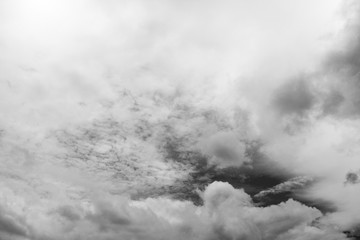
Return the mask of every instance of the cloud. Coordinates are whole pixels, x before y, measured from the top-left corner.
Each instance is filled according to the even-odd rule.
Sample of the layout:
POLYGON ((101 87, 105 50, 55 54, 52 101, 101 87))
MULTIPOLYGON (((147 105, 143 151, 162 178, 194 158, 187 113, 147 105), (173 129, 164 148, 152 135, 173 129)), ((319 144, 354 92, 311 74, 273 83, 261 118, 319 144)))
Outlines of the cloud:
POLYGON ((343 235, 334 229, 314 226, 312 222, 323 215, 316 209, 308 207, 292 200, 273 206, 262 208, 253 206, 250 196, 241 189, 234 189, 230 184, 222 182, 214 182, 208 186, 202 194, 204 201, 204 206, 194 206, 192 202, 174 200, 163 198, 148 198, 137 202, 120 196, 116 197, 107 194, 77 201, 66 199, 67 204, 64 206, 64 201, 45 205, 46 199, 27 207, 21 218, 28 219, 37 216, 36 221, 29 221, 25 226, 31 230, 20 231, 21 227, 7 229, 10 233, 24 236, 30 239, 118 239, 119 237, 129 239, 158 239, 170 237, 174 239, 216 239, 220 238, 225 239, 286 239, 290 237, 294 239, 328 239, 345 239, 343 235), (37 209, 32 214, 31 208, 37 209))
POLYGON ((229 1, 220 4, 215 1, 160 1, 154 4, 142 0, 128 1, 85 1, 5 0, 0 2, 0 99, 0 110, 5 113, 1 119, 1 193, 11 192, 14 204, 5 207, 25 210, 4 215, 3 224, 6 233, 35 239, 91 239, 162 239, 242 239, 342 239, 338 232, 312 226, 310 222, 319 217, 340 224, 347 218, 344 228, 356 222, 358 198, 350 189, 357 190, 358 185, 342 186, 348 169, 357 169, 357 122, 347 119, 358 115, 358 55, 357 18, 353 19, 347 30, 356 34, 349 37, 348 47, 330 56, 327 64, 323 60, 335 41, 325 37, 337 33, 342 26, 334 16, 340 4, 340 0, 300 1, 277 0, 271 3, 256 1, 229 1), (332 216, 322 216, 319 211, 290 200, 284 204, 263 208, 256 208, 247 194, 224 183, 211 184, 204 192, 204 206, 195 206, 190 202, 165 199, 177 183, 185 182, 198 165, 208 167, 207 162, 221 168, 245 165, 260 174, 264 172, 280 176, 278 165, 289 172, 319 178, 319 182, 305 192, 310 199, 315 197, 331 199, 341 211, 332 216), (249 161, 249 144, 253 141, 264 142, 258 152, 265 156, 263 161, 249 161), (163 195, 164 199, 152 199, 147 197, 163 195), (104 197, 101 202, 94 195, 104 197), (344 201, 342 195, 351 196, 344 201), (16 220, 21 215, 25 221, 16 220))
POLYGON ((324 115, 336 115, 339 113, 339 109, 344 101, 345 99, 344 97, 339 91, 335 90, 331 90, 326 96, 323 101, 323 103, 322 110, 324 115))
POLYGON ((346 179, 345 183, 353 184, 360 183, 360 179, 359 178, 360 173, 359 171, 357 172, 348 172, 346 175, 346 179))
POLYGON ((330 112, 334 116, 349 118, 357 117, 359 110, 357 106, 359 89, 358 87, 360 66, 359 61, 360 57, 358 53, 360 48, 359 34, 360 30, 358 9, 359 11, 359 4, 355 1, 345 1, 344 13, 346 16, 347 21, 341 35, 337 39, 337 43, 335 49, 330 52, 324 60, 323 66, 320 70, 322 75, 325 75, 327 80, 325 85, 320 86, 329 89, 327 96, 324 101, 324 113, 330 112), (329 108, 330 104, 332 107, 329 108))
POLYGON ((308 82, 301 78, 297 80, 292 80, 284 85, 275 93, 274 100, 274 104, 280 113, 284 115, 289 115, 293 114, 302 117, 313 107, 316 101, 315 95, 308 82))
POLYGON ((30 231, 28 225, 20 215, 19 217, 16 213, 12 213, 10 209, 5 209, 7 208, 2 207, 1 211, 0 226, 0 236, 5 235, 3 236, 7 236, 10 239, 16 239, 16 237, 26 237, 28 236, 30 231))
POLYGON ((311 71, 300 71, 301 79, 297 77, 299 73, 284 78, 284 82, 272 91, 273 97, 273 107, 269 110, 264 110, 262 115, 263 121, 261 131, 267 144, 262 148, 269 157, 276 160, 290 171, 300 175, 306 175, 319 179, 305 190, 304 197, 316 202, 316 199, 326 199, 334 204, 336 211, 327 216, 329 221, 350 228, 357 225, 359 221, 359 209, 354 202, 360 201, 354 191, 358 188, 357 184, 344 184, 344 176, 347 176, 345 181, 349 183, 356 181, 356 172, 349 172, 349 169, 359 169, 356 157, 359 148, 357 138, 359 90, 358 86, 359 74, 358 58, 359 36, 359 4, 354 1, 345 1, 343 6, 344 22, 343 26, 332 38, 332 47, 326 51, 318 65, 311 71), (344 199, 344 195, 349 197, 344 199))
POLYGON ((256 198, 260 199, 266 197, 267 195, 283 193, 295 191, 305 187, 310 183, 314 181, 314 179, 309 177, 303 176, 299 176, 301 177, 296 177, 284 182, 277 185, 269 189, 261 191, 253 197, 256 198))
POLYGON ((222 167, 236 166, 240 166, 244 164, 244 162, 249 162, 250 160, 246 155, 245 150, 246 152, 246 144, 239 139, 234 132, 223 132, 219 131, 219 132, 211 136, 208 140, 203 143, 205 146, 203 151, 207 155, 211 155, 210 163, 214 163, 219 166, 222 167))

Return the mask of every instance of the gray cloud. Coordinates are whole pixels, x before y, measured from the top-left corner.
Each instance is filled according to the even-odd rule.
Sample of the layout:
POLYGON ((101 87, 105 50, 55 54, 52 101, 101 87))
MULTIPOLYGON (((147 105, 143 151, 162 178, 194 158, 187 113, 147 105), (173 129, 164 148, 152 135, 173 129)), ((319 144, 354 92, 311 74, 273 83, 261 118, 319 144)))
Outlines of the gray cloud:
POLYGON ((29 239, 33 240, 38 239, 58 240, 87 239, 149 239, 153 240, 166 238, 199 240, 212 239, 252 239, 256 240, 265 239, 273 240, 294 239, 346 239, 339 231, 321 226, 315 226, 311 223, 323 215, 316 209, 308 207, 292 200, 280 204, 262 208, 254 206, 250 197, 241 189, 234 189, 230 184, 222 182, 213 182, 201 194, 204 200, 204 206, 195 206, 190 202, 173 200, 165 198, 148 198, 137 202, 120 196, 116 198, 108 194, 75 202, 69 199, 63 199, 67 202, 66 206, 60 203, 53 211, 51 206, 41 203, 36 208, 36 212, 24 211, 22 218, 37 217, 37 221, 29 221, 28 226, 18 219, 5 217, 0 221, 2 225, 1 230, 6 231, 10 239, 29 239), (308 232, 303 238, 304 231, 308 232))
POLYGON ((312 177, 300 176, 288 180, 288 181, 279 184, 269 189, 265 190, 264 190, 255 195, 254 198, 256 198, 260 199, 272 194, 277 194, 295 191, 303 188, 315 180, 312 177))
POLYGON ((274 100, 273 102, 276 108, 281 114, 286 115, 296 115, 302 118, 314 106, 316 102, 316 98, 312 88, 308 81, 307 82, 306 77, 302 77, 297 79, 291 80, 287 82, 277 90, 274 94, 274 100))
POLYGON ((335 240, 337 236, 340 240, 345 237, 335 231, 332 233, 317 229, 310 230, 311 228, 309 224, 319 216, 318 210, 305 207, 297 202, 290 200, 281 204, 263 208, 252 207, 251 199, 241 190, 236 190, 226 183, 216 182, 208 187, 204 192, 205 202, 205 206, 216 219, 216 233, 228 239, 285 239, 289 238, 294 239, 298 238, 296 229, 303 233, 303 228, 306 224, 310 234, 302 239, 312 239, 317 236, 321 239, 326 239, 327 234, 335 240))
MULTIPOLYGON (((311 111, 315 112, 319 111, 321 116, 330 116, 344 118, 358 117, 359 111, 359 103, 360 63, 360 18, 358 13, 359 5, 356 1, 347 1, 344 8, 345 9, 347 22, 339 37, 333 39, 335 47, 325 54, 319 67, 313 70, 311 74, 304 74, 299 77, 289 77, 287 81, 274 92, 273 103, 276 110, 282 115, 296 115, 297 119, 306 117, 311 111)), ((302 125, 303 121, 298 121, 298 125, 302 125)))
POLYGON ((359 82, 360 62, 360 21, 359 11, 360 7, 359 3, 356 1, 347 1, 347 5, 345 7, 345 13, 347 18, 347 22, 344 30, 342 30, 346 33, 342 36, 342 40, 341 45, 338 50, 331 53, 328 59, 326 59, 326 65, 327 69, 333 73, 338 73, 342 74, 346 78, 338 79, 344 83, 350 82, 354 83, 359 82))
POLYGON ((77 210, 73 207, 69 205, 65 205, 67 206, 62 206, 57 209, 56 212, 61 216, 71 221, 75 221, 80 220, 81 216, 77 210))
POLYGON ((325 96, 322 105, 322 110, 324 115, 336 115, 339 113, 339 109, 344 101, 345 99, 341 92, 337 91, 338 90, 333 90, 325 96))
POLYGON ((127 225, 131 224, 131 222, 129 218, 126 214, 118 212, 114 207, 110 206, 109 207, 109 203, 98 203, 96 209, 95 208, 95 213, 89 214, 85 217, 87 218, 98 225, 100 231, 107 231, 112 228, 120 228, 127 225))
POLYGON ((359 97, 360 90, 359 86, 360 82, 360 22, 360 18, 358 13, 360 8, 359 3, 355 1, 347 1, 348 5, 346 7, 347 22, 338 43, 337 49, 328 54, 324 61, 323 68, 319 71, 329 79, 328 86, 321 86, 329 89, 328 93, 324 100, 323 108, 324 114, 331 114, 336 117, 342 117, 346 118, 350 117, 358 117, 360 110, 358 106, 360 101, 359 97), (336 90, 331 89, 336 87, 336 90))
POLYGON ((4 238, 6 238, 6 236, 11 239, 15 236, 26 237, 28 237, 30 232, 29 228, 22 216, 18 216, 16 213, 12 213, 11 210, 4 207, 1 207, 0 211, 1 215, 0 220, 0 239, 4 239, 1 236, 5 234, 4 238))

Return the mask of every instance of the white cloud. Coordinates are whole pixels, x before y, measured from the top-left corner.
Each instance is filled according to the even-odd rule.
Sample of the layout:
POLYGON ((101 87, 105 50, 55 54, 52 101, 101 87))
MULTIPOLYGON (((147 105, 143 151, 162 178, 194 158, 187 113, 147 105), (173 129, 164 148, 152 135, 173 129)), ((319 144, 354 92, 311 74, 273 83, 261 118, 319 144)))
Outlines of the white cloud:
MULTIPOLYGON (((15 222, 4 215, 2 227, 16 238, 23 236, 28 239, 118 239, 119 237, 129 239, 158 239, 171 237, 173 239, 215 239, 219 238, 226 239, 285 239, 290 235, 293 239, 326 239, 326 237, 342 239, 342 234, 330 229, 322 229, 310 226, 313 221, 322 215, 317 209, 310 208, 292 200, 286 202, 279 205, 263 208, 254 207, 251 203, 251 198, 241 190, 237 190, 227 183, 216 182, 208 186, 204 193, 204 206, 195 207, 191 202, 178 201, 163 198, 153 199, 149 198, 141 201, 133 201, 119 196, 109 195, 103 192, 101 196, 95 196, 75 201, 71 198, 61 199, 45 197, 23 205, 22 213, 15 222), (305 238, 303 237, 304 229, 307 233, 305 238), (22 230, 27 228, 32 230, 22 230)), ((9 197, 8 203, 18 204, 18 194, 13 192, 9 197)), ((7 205, 8 211, 15 211, 15 205, 7 205)), ((7 204, 1 198, 1 205, 7 204)))
POLYGON ((260 199, 267 196, 267 195, 283 193, 284 192, 290 192, 298 190, 303 188, 310 184, 310 183, 314 182, 314 179, 306 176, 299 176, 301 177, 296 177, 289 180, 285 182, 279 184, 269 189, 261 191, 254 196, 256 198, 260 199))

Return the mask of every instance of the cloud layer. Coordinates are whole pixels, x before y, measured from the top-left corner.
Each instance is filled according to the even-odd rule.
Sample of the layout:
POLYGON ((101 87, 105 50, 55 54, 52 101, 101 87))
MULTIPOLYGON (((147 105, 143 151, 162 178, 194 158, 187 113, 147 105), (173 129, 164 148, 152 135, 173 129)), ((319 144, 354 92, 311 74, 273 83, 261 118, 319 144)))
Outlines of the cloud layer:
POLYGON ((132 201, 121 196, 115 197, 103 193, 102 197, 86 195, 79 202, 72 199, 64 199, 56 204, 49 204, 45 198, 38 199, 30 206, 24 202, 10 190, 9 199, 1 199, 1 205, 8 210, 2 210, 1 228, 2 236, 12 239, 115 239, 123 238, 128 239, 166 239, 170 237, 176 239, 227 239, 345 239, 344 235, 338 233, 336 229, 325 228, 314 225, 315 221, 322 215, 319 210, 305 206, 295 201, 290 200, 279 205, 262 208, 255 207, 252 203, 250 196, 240 189, 234 189, 230 184, 221 182, 214 182, 203 191, 204 206, 196 207, 191 202, 177 201, 161 198, 154 199, 150 198, 143 201, 132 201))
POLYGON ((359 7, 356 2, 335 0, 301 1, 276 0, 270 3, 258 0, 226 1, 222 3, 202 0, 190 1, 112 1, 2 0, 0 4, 0 109, 3 114, 0 123, 0 216, 0 239, 277 239, 343 239, 341 232, 360 223, 359 184, 345 184, 358 182, 358 170, 359 130, 359 7), (250 195, 292 190, 299 185, 304 186, 300 196, 309 201, 326 200, 335 205, 336 211, 326 214, 293 200, 265 207, 253 203, 250 195), (290 180, 285 182, 255 183, 253 176, 257 180, 274 178, 290 180), (259 185, 265 185, 271 189, 260 193, 259 185), (233 184, 212 181, 218 177, 233 184), (312 184, 306 184, 308 179, 316 179, 312 184), (200 201, 189 202, 192 197, 200 201))

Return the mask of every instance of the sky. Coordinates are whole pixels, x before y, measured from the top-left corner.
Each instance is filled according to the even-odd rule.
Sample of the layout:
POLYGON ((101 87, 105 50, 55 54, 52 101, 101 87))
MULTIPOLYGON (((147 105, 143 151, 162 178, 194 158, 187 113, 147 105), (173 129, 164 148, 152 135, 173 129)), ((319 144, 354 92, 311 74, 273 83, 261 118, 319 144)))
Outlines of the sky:
POLYGON ((360 94, 360 6, 356 0, 224 0, 154 0, 0 0, 0 179, 0 239, 23 240, 127 239, 132 240, 188 239, 193 240, 295 240, 344 239, 360 234, 360 166, 358 158, 360 151, 360 94))

